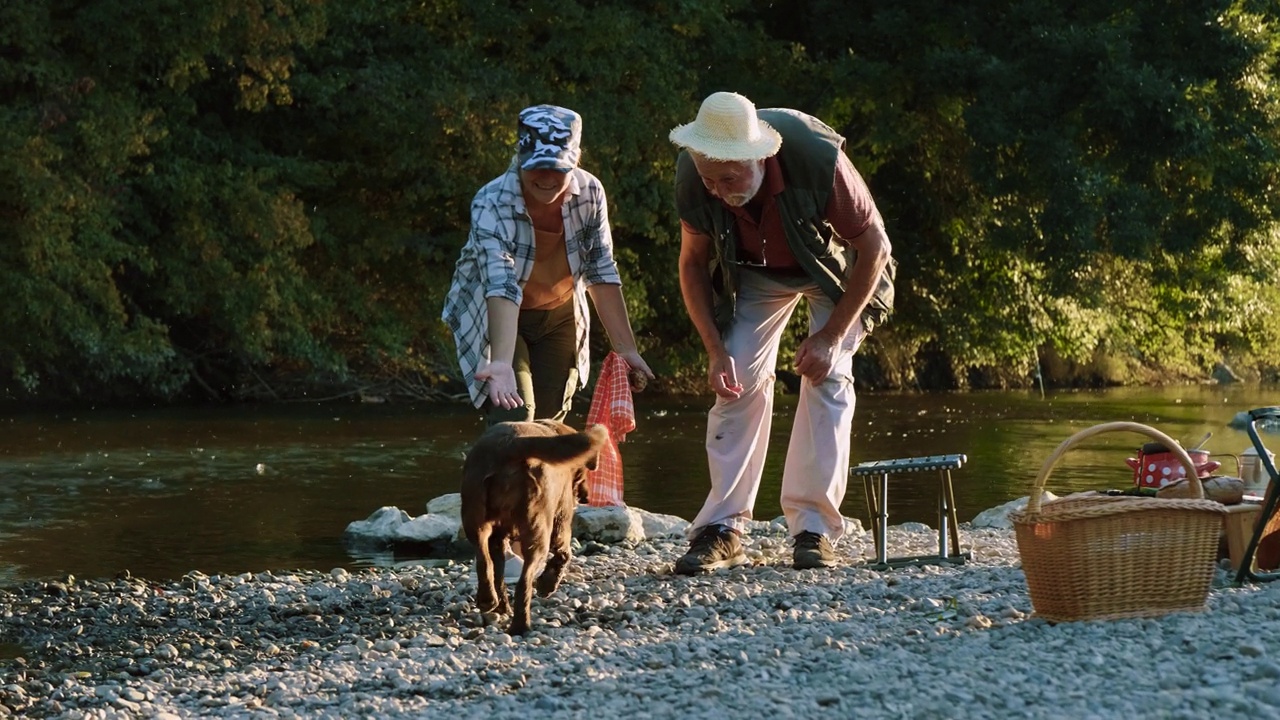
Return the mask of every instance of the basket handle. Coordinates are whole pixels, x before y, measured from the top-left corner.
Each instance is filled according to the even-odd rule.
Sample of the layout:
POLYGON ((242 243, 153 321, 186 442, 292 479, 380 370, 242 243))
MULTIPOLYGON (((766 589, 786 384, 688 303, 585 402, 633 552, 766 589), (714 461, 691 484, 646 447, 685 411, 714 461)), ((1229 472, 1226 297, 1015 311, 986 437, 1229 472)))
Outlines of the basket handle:
POLYGON ((1054 466, 1071 447, 1088 438, 1105 432, 1122 431, 1130 431, 1142 434, 1161 443, 1178 458, 1186 470, 1194 498, 1203 499, 1205 495, 1194 464, 1189 455, 1178 442, 1156 429, 1139 423, 1124 421, 1116 421, 1097 425, 1081 430, 1061 443, 1043 464, 1036 478, 1026 511, 1034 514, 1040 511, 1041 499, 1048 478, 1054 466))

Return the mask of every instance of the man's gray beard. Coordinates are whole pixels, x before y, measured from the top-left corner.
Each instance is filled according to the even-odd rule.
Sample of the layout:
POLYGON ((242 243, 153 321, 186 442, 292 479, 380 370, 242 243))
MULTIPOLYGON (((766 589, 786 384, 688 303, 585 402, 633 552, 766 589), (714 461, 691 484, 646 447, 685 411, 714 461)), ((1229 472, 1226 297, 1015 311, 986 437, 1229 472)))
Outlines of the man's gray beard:
POLYGON ((753 199, 759 192, 763 186, 764 172, 763 167, 759 167, 753 170, 755 174, 754 181, 755 181, 750 193, 731 196, 723 199, 724 203, 732 207, 743 207, 753 199))

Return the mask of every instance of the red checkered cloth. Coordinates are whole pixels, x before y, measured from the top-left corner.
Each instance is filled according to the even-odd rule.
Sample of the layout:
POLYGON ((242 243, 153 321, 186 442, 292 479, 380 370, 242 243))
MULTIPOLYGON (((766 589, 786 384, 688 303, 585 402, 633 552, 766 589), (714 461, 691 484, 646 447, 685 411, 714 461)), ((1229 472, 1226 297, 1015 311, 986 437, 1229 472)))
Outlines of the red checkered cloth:
POLYGON ((595 471, 590 472, 588 478, 588 496, 590 506, 625 505, 623 498, 623 471, 621 458, 617 444, 625 440, 625 435, 636 428, 633 398, 628 380, 629 366, 623 358, 611 351, 604 361, 596 383, 587 419, 588 424, 603 424, 609 429, 610 440, 602 447, 595 471))

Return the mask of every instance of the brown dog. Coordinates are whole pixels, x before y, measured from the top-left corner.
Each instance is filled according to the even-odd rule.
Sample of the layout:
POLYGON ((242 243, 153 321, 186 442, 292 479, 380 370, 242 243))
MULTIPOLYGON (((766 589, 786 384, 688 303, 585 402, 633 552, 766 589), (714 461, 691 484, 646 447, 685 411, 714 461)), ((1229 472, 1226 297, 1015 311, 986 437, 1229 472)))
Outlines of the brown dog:
POLYGON ((572 523, 576 504, 587 500, 586 471, 595 468, 599 450, 609 435, 604 425, 594 425, 582 433, 554 419, 529 422, 502 422, 487 429, 478 439, 465 459, 461 489, 461 519, 467 538, 476 550, 477 604, 482 612, 510 612, 503 572, 505 561, 504 545, 508 539, 518 538, 524 563, 516 591, 516 604, 508 632, 514 636, 528 631, 533 577, 537 575, 537 591, 545 597, 556 590, 571 556, 572 523))

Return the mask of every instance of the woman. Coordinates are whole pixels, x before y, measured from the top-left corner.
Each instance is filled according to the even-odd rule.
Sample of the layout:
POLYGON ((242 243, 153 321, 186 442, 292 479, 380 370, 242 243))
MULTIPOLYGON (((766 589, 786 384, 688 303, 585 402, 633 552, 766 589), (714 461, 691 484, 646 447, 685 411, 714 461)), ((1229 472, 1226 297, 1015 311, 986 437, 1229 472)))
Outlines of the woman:
POLYGON ((519 113, 517 154, 507 171, 481 188, 471 204, 471 231, 457 263, 442 317, 454 332, 460 367, 475 406, 486 410, 488 424, 548 418, 564 421, 573 395, 588 377, 589 293, 614 349, 634 371, 653 379, 653 373, 638 352, 629 322, 614 258, 605 193, 599 179, 579 167, 581 119, 577 112, 553 105, 537 105, 519 113))

